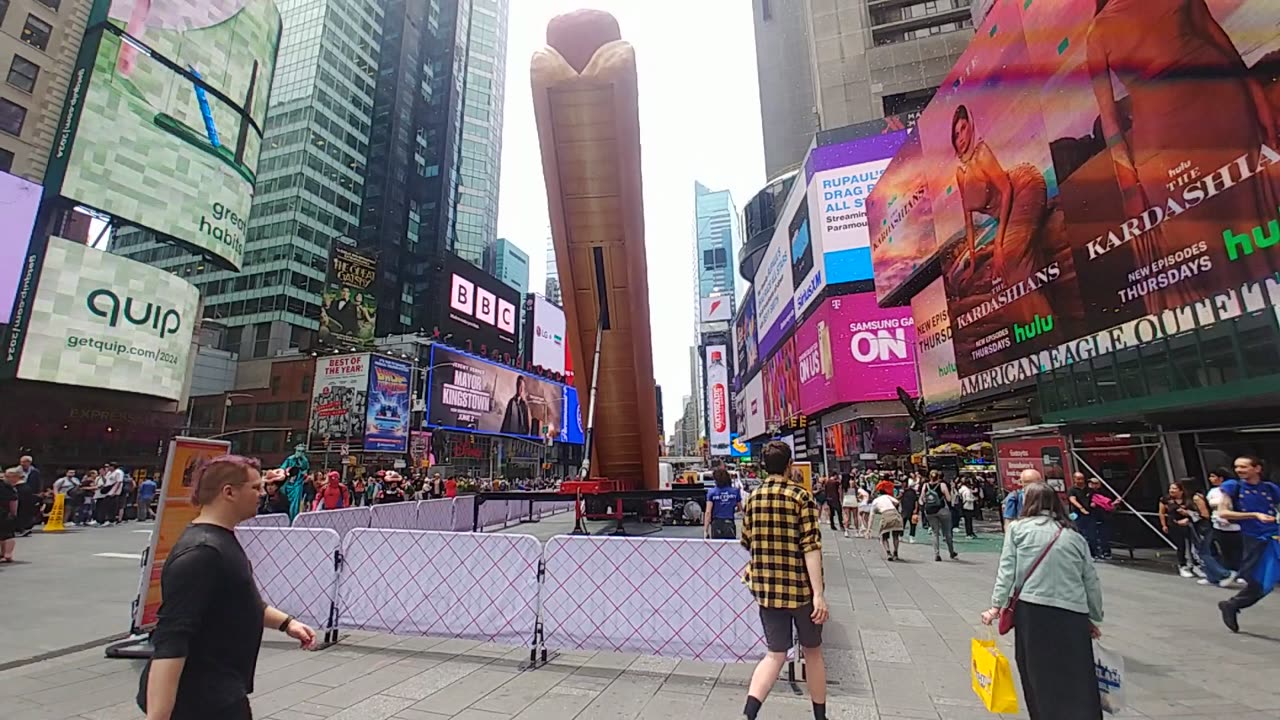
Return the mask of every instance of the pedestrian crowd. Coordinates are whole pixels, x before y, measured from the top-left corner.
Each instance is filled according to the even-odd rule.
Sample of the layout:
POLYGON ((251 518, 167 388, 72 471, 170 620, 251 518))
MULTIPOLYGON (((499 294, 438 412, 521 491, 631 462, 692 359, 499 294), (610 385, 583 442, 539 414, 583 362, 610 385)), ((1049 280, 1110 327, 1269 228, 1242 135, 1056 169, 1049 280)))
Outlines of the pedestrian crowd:
MULTIPOLYGON (((346 477, 337 470, 324 470, 305 473, 304 478, 301 511, 331 510, 412 501, 451 498, 461 494, 479 492, 556 490, 559 486, 559 479, 545 477, 491 478, 451 475, 447 477, 418 469, 405 475, 394 469, 371 469, 367 471, 353 472, 346 477)), ((288 513, 289 500, 283 491, 284 479, 268 479, 259 508, 259 514, 288 513)))

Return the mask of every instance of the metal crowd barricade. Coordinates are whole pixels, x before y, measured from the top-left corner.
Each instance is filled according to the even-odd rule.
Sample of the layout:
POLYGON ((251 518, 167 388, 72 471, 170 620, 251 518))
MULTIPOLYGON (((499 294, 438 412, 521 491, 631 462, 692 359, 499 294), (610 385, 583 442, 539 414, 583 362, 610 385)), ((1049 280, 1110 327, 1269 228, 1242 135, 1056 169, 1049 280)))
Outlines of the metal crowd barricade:
POLYGON ((370 520, 368 527, 387 529, 395 529, 412 530, 423 529, 418 526, 419 513, 418 508, 418 502, 397 502, 393 503, 371 506, 370 511, 370 520))
POLYGON ((301 513, 295 517, 292 526, 296 528, 327 528, 335 530, 341 538, 345 538, 346 534, 357 528, 369 528, 371 520, 371 509, 367 507, 354 507, 336 510, 325 510, 301 513))
POLYGON ((765 650, 755 602, 741 580, 749 556, 738 543, 695 539, 559 536, 547 542, 541 599, 543 640, 547 648, 608 650, 714 662, 740 662, 761 657, 765 650))
POLYGON ((401 635, 461 638, 515 645, 532 643, 537 622, 538 574, 542 548, 535 537, 522 535, 356 529, 343 542, 344 565, 339 592, 339 626, 401 635))
POLYGON ((272 513, 259 515, 240 522, 237 526, 238 528, 255 527, 270 527, 281 528, 290 526, 289 516, 284 513, 272 513))
POLYGON ((421 501, 417 505, 417 514, 416 529, 420 530, 443 531, 450 531, 455 529, 454 524, 455 499, 451 498, 421 501))
POLYGON ((453 523, 453 531, 466 532, 473 530, 473 526, 475 507, 475 495, 466 495, 454 498, 453 523))
POLYGON ((253 566, 255 580, 264 600, 275 607, 283 608, 303 622, 325 631, 336 627, 336 606, 338 583, 338 554, 341 540, 334 529, 275 528, 246 526, 242 523, 236 529, 236 536, 253 566))

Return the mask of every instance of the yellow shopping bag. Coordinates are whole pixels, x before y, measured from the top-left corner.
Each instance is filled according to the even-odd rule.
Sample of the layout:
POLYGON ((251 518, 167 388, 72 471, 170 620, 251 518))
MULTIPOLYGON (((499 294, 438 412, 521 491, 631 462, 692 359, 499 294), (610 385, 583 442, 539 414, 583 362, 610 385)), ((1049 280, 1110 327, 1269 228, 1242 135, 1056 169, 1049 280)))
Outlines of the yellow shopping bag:
POLYGON ((971 640, 971 677, 973 690, 982 700, 986 708, 993 713, 1010 714, 1018 712, 1018 702, 1012 674, 1007 658, 997 649, 995 640, 980 640, 975 638, 971 640))

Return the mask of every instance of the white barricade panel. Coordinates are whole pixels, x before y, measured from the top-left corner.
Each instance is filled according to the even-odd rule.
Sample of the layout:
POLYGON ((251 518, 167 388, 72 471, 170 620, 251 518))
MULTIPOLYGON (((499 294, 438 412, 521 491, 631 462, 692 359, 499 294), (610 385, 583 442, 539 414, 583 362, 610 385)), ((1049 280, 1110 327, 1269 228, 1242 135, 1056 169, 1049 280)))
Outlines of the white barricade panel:
POLYGON ((761 658, 765 651, 756 603, 741 579, 749 555, 738 543, 692 539, 614 538, 558 536, 547 542, 542 602, 545 644, 550 649, 588 649, 627 652, 714 662, 739 662, 761 658))
POLYGON ((264 601, 316 628, 328 627, 331 608, 336 601, 338 571, 335 565, 335 554, 339 548, 340 540, 336 531, 329 529, 246 527, 242 524, 236 528, 236 536, 253 566, 254 576, 264 601))
POLYGON ((352 530, 358 528, 368 528, 370 524, 371 511, 369 507, 353 507, 336 510, 325 510, 301 513, 295 517, 292 526, 296 528, 326 528, 335 530, 342 539, 352 530))
POLYGON ((289 516, 284 513, 274 513, 270 514, 259 515, 240 522, 236 527, 274 527, 278 528, 290 526, 289 516))
POLYGON ((473 517, 475 506, 475 495, 466 495, 454 498, 453 523, 453 530, 464 532, 472 531, 473 517))
POLYGON ((339 594, 340 625, 345 628, 391 633, 398 635, 462 638, 513 645, 530 644, 536 624, 538 587, 537 570, 542 548, 533 536, 515 535, 359 529, 348 535, 343 544, 344 563, 339 594))
POLYGON ((413 530, 420 529, 417 524, 418 512, 417 503, 407 501, 378 505, 370 507, 370 518, 369 527, 384 529, 396 529, 413 530))
MULTIPOLYGON (((454 518, 455 498, 424 501, 417 504, 417 517, 415 529, 421 530, 444 531, 450 531, 455 529, 454 518)), ((465 520, 470 523, 470 512, 465 520)))
POLYGON ((479 524, 481 529, 500 525, 505 526, 508 519, 508 502, 505 500, 489 500, 480 505, 479 524))

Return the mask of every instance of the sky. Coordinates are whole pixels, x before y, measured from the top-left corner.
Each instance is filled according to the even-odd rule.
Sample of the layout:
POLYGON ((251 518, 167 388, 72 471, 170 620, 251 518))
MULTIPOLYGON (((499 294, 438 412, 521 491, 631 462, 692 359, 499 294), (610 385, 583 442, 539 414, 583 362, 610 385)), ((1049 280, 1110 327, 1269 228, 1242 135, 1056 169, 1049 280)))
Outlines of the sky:
POLYGON ((729 189, 738 208, 764 185, 765 176, 751 4, 737 0, 600 0, 590 4, 571 0, 511 0, 499 210, 498 235, 518 244, 531 258, 530 288, 540 293, 544 285, 549 222, 529 78, 529 60, 535 50, 544 46, 546 23, 555 15, 586 7, 610 12, 619 20, 623 38, 635 47, 638 66, 645 219, 655 380, 663 389, 664 432, 669 435, 682 412, 682 396, 690 394, 689 347, 694 344, 694 251, 695 241, 694 181, 715 189, 729 189))

